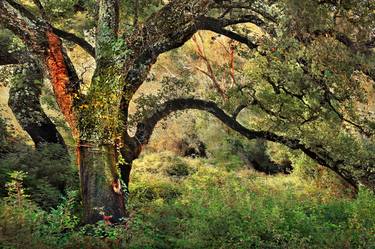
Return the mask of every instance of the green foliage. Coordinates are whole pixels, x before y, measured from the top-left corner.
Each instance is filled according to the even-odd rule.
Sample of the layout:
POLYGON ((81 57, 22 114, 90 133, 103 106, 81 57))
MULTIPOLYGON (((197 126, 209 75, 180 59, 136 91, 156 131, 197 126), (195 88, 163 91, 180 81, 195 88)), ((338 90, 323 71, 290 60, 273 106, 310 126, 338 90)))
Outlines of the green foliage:
MULTIPOLYGON (((375 228, 375 218, 371 211, 375 204, 374 195, 363 189, 355 201, 336 196, 335 189, 322 191, 314 182, 302 180, 295 176, 291 177, 280 176, 265 178, 245 170, 226 172, 219 169, 198 164, 196 159, 190 161, 196 172, 179 182, 181 194, 170 202, 162 199, 137 205, 136 213, 129 222, 132 235, 129 248, 346 248, 370 248, 375 246, 375 242, 372 234, 375 228)), ((151 185, 154 180, 148 175, 144 178, 139 178, 138 171, 133 182, 138 188, 144 181, 151 185)))
POLYGON ((46 11, 47 14, 53 22, 59 26, 63 26, 65 30, 73 29, 77 32, 83 34, 85 30, 88 30, 94 27, 95 23, 96 9, 96 1, 92 0, 42 0, 41 2, 46 11))
MULTIPOLYGON (((140 122, 143 118, 147 117, 154 112, 155 106, 159 106, 169 100, 173 99, 177 97, 193 97, 196 92, 197 83, 193 82, 189 80, 175 77, 171 76, 167 76, 162 78, 160 82, 161 86, 158 90, 151 94, 142 94, 134 101, 137 106, 137 112, 130 116, 130 122, 133 126, 138 122, 140 122)), ((174 115, 176 116, 179 114, 175 113, 174 115)))
POLYGON ((278 25, 275 29, 278 35, 272 38, 262 37, 258 51, 252 51, 244 55, 247 59, 245 70, 249 81, 241 88, 247 88, 247 92, 238 92, 232 96, 232 101, 238 104, 249 103, 248 111, 243 113, 241 119, 250 127, 257 130, 265 130, 299 140, 331 162, 340 162, 338 167, 349 172, 356 179, 363 179, 372 172, 373 164, 373 158, 370 154, 374 145, 374 130, 369 122, 374 116, 364 108, 372 101, 367 87, 372 87, 368 78, 357 69, 365 67, 372 62, 374 57, 360 51, 354 53, 352 48, 339 39, 336 34, 345 35, 359 44, 371 38, 370 27, 374 27, 373 11, 373 6, 367 1, 344 1, 336 7, 330 4, 323 4, 318 1, 305 1, 287 0, 279 3, 275 10, 279 18, 278 25), (333 30, 334 34, 320 35, 328 30, 333 30), (356 9, 362 9, 370 18, 356 9), (369 25, 366 29, 362 26, 365 22, 369 25), (351 18, 356 18, 355 24, 351 18))
POLYGON ((8 193, 8 197, 0 199, 0 247, 5 248, 21 248, 22 246, 31 248, 32 243, 31 239, 35 224, 40 225, 43 213, 38 207, 29 200, 27 195, 24 194, 23 181, 26 175, 23 171, 15 171, 10 174, 11 180, 7 183, 8 193))
POLYGON ((23 172, 15 172, 9 185, 11 193, 0 201, 0 247, 5 248, 108 248, 259 248, 371 248, 375 246, 374 234, 375 230, 375 195, 362 188, 356 198, 351 200, 344 190, 318 186, 313 180, 303 180, 298 175, 266 177, 248 170, 239 170, 223 171, 219 165, 209 165, 206 160, 180 158, 168 153, 146 155, 135 162, 132 182, 130 186, 131 198, 129 210, 130 216, 120 225, 112 226, 101 220, 95 225, 80 226, 77 191, 70 192, 58 207, 48 212, 41 210, 25 195, 19 195, 22 191, 22 181, 28 178, 23 172), (148 198, 147 191, 152 191, 154 197, 148 198), (175 171, 180 172, 177 177, 175 171))
POLYGON ((138 2, 138 7, 137 9, 136 2, 137 1, 131 0, 126 0, 121 2, 124 13, 123 12, 124 17, 127 17, 126 20, 128 23, 124 22, 129 26, 134 24, 134 19, 137 14, 138 16, 138 22, 142 22, 143 21, 153 13, 159 9, 163 5, 163 1, 161 0, 137 0, 138 2))
POLYGON ((194 173, 195 169, 187 164, 187 161, 181 158, 177 157, 171 153, 166 152, 159 154, 152 154, 145 156, 141 159, 134 162, 133 171, 132 182, 134 182, 131 189, 131 205, 137 206, 141 203, 149 201, 169 201, 173 200, 179 196, 181 191, 178 182, 194 173))
POLYGON ((63 197, 61 203, 57 207, 52 209, 48 215, 47 219, 49 222, 48 227, 51 233, 60 233, 68 230, 72 230, 76 228, 79 223, 79 218, 75 214, 79 205, 79 191, 69 191, 66 197, 63 197))
MULTIPOLYGON (((57 206, 64 191, 68 188, 76 188, 77 184, 77 173, 71 164, 71 159, 67 157, 64 149, 59 145, 50 144, 44 146, 38 150, 28 150, 21 152, 11 153, 0 159, 0 179, 3 179, 2 184, 8 181, 9 177, 8 172, 17 171, 27 172, 27 176, 23 179, 24 185, 27 189, 26 193, 30 195, 30 199, 34 201, 44 208, 46 209, 57 206)), ((5 196, 6 192, 2 191, 0 195, 5 196)), ((1 188, 4 189, 4 184, 1 188)))
POLYGON ((11 201, 15 200, 20 207, 22 204, 22 200, 29 196, 25 195, 24 189, 22 185, 23 181, 26 177, 28 175, 24 172, 20 171, 14 171, 10 173, 9 174, 9 178, 12 180, 6 184, 5 183, 6 190, 7 188, 8 195, 7 199, 11 201))

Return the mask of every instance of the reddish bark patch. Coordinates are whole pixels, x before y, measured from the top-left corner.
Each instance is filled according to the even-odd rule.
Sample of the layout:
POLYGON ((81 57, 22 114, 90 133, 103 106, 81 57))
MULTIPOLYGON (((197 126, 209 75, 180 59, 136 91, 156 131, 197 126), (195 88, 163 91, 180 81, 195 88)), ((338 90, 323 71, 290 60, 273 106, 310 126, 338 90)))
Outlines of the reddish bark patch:
POLYGON ((70 82, 67 67, 64 60, 64 56, 62 50, 62 44, 60 38, 52 32, 48 31, 46 33, 48 44, 48 51, 46 59, 46 63, 49 74, 56 99, 59 106, 67 122, 71 128, 74 136, 78 135, 76 124, 76 119, 75 115, 73 111, 73 96, 69 93, 68 88, 70 82))

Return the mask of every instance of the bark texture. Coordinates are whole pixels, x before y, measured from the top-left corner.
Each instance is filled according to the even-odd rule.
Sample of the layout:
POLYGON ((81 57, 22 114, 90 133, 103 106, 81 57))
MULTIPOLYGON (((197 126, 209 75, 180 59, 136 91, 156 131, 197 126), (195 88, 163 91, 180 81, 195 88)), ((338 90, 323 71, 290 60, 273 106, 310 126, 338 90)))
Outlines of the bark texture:
POLYGON ((80 163, 80 172, 81 188, 83 200, 84 214, 84 223, 94 223, 100 220, 108 220, 112 222, 119 222, 122 218, 126 216, 125 209, 124 196, 117 171, 116 155, 115 148, 111 145, 103 145, 81 144, 79 149, 80 163))
POLYGON ((57 130, 56 127, 44 112, 42 108, 39 100, 41 93, 41 89, 43 82, 43 73, 36 63, 27 63, 22 66, 21 72, 17 72, 17 79, 15 79, 10 89, 8 105, 15 115, 17 120, 21 126, 30 136, 36 147, 40 147, 44 144, 49 143, 53 143, 60 144, 66 148, 63 138, 57 130))
POLYGON ((40 19, 35 16, 24 7, 13 0, 0 1, 0 23, 10 30, 24 42, 32 56, 35 59, 43 66, 45 76, 49 78, 53 87, 57 102, 66 120, 70 126, 74 134, 77 134, 76 125, 76 118, 73 111, 74 100, 73 95, 77 89, 79 82, 78 78, 70 60, 66 52, 63 48, 61 40, 57 35, 53 33, 53 28, 46 20, 40 19))

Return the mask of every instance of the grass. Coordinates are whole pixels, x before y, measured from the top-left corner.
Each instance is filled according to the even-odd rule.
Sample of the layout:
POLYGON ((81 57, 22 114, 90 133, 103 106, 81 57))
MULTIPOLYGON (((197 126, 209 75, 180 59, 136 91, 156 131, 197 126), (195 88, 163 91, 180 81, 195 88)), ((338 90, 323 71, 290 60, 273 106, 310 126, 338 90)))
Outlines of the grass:
POLYGON ((130 215, 125 224, 113 227, 100 222, 94 226, 80 226, 78 216, 74 211, 78 207, 77 195, 72 195, 63 201, 58 208, 49 212, 43 211, 28 200, 20 209, 14 201, 2 199, 0 210, 0 247, 9 248, 42 248, 156 248, 298 248, 375 248, 375 196, 362 188, 356 200, 334 181, 303 180, 298 175, 282 176, 266 176, 247 169, 229 170, 208 160, 180 158, 168 153, 147 154, 134 163, 131 185, 130 215))

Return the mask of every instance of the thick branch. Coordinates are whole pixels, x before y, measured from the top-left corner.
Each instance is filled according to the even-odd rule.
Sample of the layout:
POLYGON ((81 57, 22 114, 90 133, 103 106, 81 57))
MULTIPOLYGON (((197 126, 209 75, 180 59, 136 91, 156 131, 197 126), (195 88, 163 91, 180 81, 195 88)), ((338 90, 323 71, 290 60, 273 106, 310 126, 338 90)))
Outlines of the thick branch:
POLYGON ((343 163, 331 158, 328 154, 323 151, 318 152, 302 143, 301 141, 283 136, 267 131, 258 131, 249 129, 245 127, 218 107, 214 102, 190 98, 188 99, 176 99, 168 101, 160 106, 153 114, 147 117, 141 122, 138 124, 135 138, 142 144, 147 144, 157 123, 170 114, 176 111, 191 109, 202 110, 210 113, 220 120, 227 126, 249 139, 263 139, 282 144, 294 150, 300 150, 321 165, 333 170, 354 187, 357 188, 356 180, 346 171, 337 167, 343 163))
POLYGON ((78 88, 77 86, 79 82, 78 78, 73 66, 62 45, 61 39, 54 33, 51 26, 44 20, 38 19, 29 12, 22 6, 11 0, 0 1, 0 23, 10 30, 16 35, 22 39, 28 49, 44 68, 46 75, 51 81, 53 87, 57 102, 61 110, 74 133, 76 133, 76 118, 73 110, 74 100, 73 95, 78 88))
POLYGON ((0 66, 3 65, 19 64, 24 63, 31 60, 30 55, 23 51, 9 52, 8 52, 6 48, 2 47, 0 47, 0 66))
POLYGON ((46 143, 55 143, 60 144, 65 147, 65 144, 63 138, 57 130, 55 126, 44 112, 41 106, 39 99, 41 92, 43 77, 42 69, 35 63, 29 62, 22 66, 22 71, 17 72, 17 81, 12 84, 9 93, 9 99, 8 104, 22 128, 29 134, 35 144, 36 147, 39 147, 46 143))
POLYGON ((23 16, 29 19, 30 20, 36 21, 37 18, 28 10, 22 5, 13 0, 4 0, 14 8, 18 10, 21 14, 23 16))
POLYGON ((206 28, 206 29, 214 32, 225 36, 229 38, 239 42, 247 45, 250 49, 254 49, 258 47, 258 45, 256 44, 247 37, 234 32, 224 28, 213 26, 209 27, 206 28))
POLYGON ((78 45, 84 49, 88 54, 95 58, 95 48, 89 43, 84 39, 75 35, 75 34, 69 32, 53 27, 53 32, 60 37, 66 40, 74 43, 78 45))
POLYGON ((252 23, 258 26, 262 26, 265 25, 265 22, 261 19, 256 16, 252 15, 246 15, 238 18, 229 19, 225 18, 218 19, 210 17, 200 17, 199 20, 201 22, 208 23, 208 25, 214 25, 222 27, 224 27, 237 24, 248 23, 252 23))
POLYGON ((246 23, 252 23, 261 27, 264 23, 263 21, 255 16, 245 16, 241 18, 235 19, 217 19, 209 17, 202 17, 204 16, 198 18, 197 25, 197 29, 202 30, 209 30, 222 35, 239 42, 245 44, 251 49, 257 48, 259 46, 253 42, 247 37, 234 32, 224 28, 235 24, 246 23))
MULTIPOLYGON (((234 2, 232 3, 219 3, 216 7, 228 9, 227 10, 227 12, 229 12, 234 9, 240 9, 249 10, 272 22, 277 22, 276 17, 273 16, 265 11, 254 7, 252 2, 246 3, 248 4, 242 3, 238 3, 234 2)), ((277 1, 269 1, 268 6, 270 6, 274 5, 277 1)))
POLYGON ((119 19, 119 0, 99 0, 99 14, 97 26, 96 43, 96 50, 97 70, 102 70, 100 69, 106 67, 107 63, 109 63, 111 59, 108 53, 108 48, 117 38, 119 19))
POLYGON ((258 47, 246 37, 225 29, 224 27, 229 25, 253 21, 259 25, 262 21, 254 16, 247 16, 233 20, 225 19, 221 20, 212 18, 205 17, 209 10, 222 1, 212 0, 183 0, 181 1, 171 1, 158 11, 149 17, 144 24, 130 36, 126 38, 128 47, 132 50, 132 54, 128 59, 125 65, 126 71, 125 83, 127 83, 124 89, 124 96, 121 102, 121 109, 125 118, 127 115, 127 110, 131 98, 145 79, 151 67, 156 61, 158 56, 163 53, 182 46, 186 42, 199 30, 211 30, 246 44, 251 48, 258 47))
POLYGON ((131 52, 124 65, 125 73, 124 71, 126 84, 123 90, 124 93, 121 102, 121 109, 124 119, 123 121, 126 123, 129 103, 132 97, 145 79, 151 67, 156 61, 159 55, 163 53, 179 47, 185 44, 194 34, 198 29, 197 18, 206 15, 211 7, 218 1, 210 0, 182 0, 180 1, 171 1, 158 11, 149 17, 141 27, 141 25, 130 35, 125 37, 126 43, 131 52))

